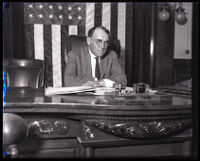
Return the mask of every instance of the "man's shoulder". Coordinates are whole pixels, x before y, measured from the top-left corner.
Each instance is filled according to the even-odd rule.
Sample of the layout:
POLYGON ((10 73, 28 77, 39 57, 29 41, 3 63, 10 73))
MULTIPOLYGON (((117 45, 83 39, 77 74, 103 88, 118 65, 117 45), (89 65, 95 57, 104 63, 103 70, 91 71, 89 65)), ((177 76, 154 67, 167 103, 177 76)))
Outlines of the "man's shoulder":
POLYGON ((110 50, 109 52, 108 50, 107 57, 113 58, 118 57, 117 53, 113 50, 110 50))

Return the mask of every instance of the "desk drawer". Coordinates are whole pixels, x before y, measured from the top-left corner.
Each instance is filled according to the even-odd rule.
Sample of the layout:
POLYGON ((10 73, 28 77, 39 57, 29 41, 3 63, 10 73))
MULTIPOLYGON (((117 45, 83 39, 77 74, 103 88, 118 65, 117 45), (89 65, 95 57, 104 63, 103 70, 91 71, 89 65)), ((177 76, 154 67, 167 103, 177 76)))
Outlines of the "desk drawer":
POLYGON ((23 154, 19 154, 18 157, 19 158, 75 158, 75 149, 49 149, 47 150, 34 151, 27 153, 23 154))
POLYGON ((20 144, 18 145, 19 153, 18 157, 21 158, 69 158, 67 157, 71 158, 75 157, 76 149, 76 144, 77 140, 75 138, 69 139, 56 139, 46 140, 38 138, 29 138, 25 140, 20 144))
POLYGON ((190 141, 186 141, 184 142, 179 143, 161 144, 163 143, 158 144, 148 145, 138 145, 126 146, 110 147, 98 148, 94 148, 95 158, 110 157, 150 157, 169 156, 190 156, 191 154, 191 143, 190 141))
POLYGON ((38 151, 35 153, 33 152, 19 155, 18 158, 75 158, 75 149, 49 149, 51 150, 47 149, 49 150, 44 150, 38 151))

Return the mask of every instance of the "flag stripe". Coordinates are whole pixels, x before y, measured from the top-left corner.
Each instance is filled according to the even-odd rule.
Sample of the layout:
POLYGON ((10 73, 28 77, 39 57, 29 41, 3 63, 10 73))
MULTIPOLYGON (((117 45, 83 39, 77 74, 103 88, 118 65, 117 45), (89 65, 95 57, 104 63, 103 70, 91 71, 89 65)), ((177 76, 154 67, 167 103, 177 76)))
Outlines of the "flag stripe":
POLYGON ((24 28, 25 36, 25 51, 27 55, 28 58, 33 59, 35 58, 34 42, 34 26, 31 24, 26 24, 24 28))
POLYGON ((78 35, 78 33, 77 28, 78 30, 77 25, 69 25, 69 35, 78 35))
POLYGON ((102 23, 102 3, 95 3, 95 11, 94 24, 96 26, 100 26, 102 23))
POLYGON ((56 87, 61 87, 62 85, 62 77, 61 72, 62 74, 61 69, 62 71, 61 64, 61 26, 59 25, 52 25, 52 56, 53 72, 53 86, 56 87))
POLYGON ((45 86, 53 86, 53 83, 52 66, 53 68, 52 63, 52 40, 51 42, 52 38, 52 34, 51 25, 44 25, 44 50, 45 56, 44 54, 45 66, 45 86))
POLYGON ((85 26, 78 26, 78 35, 83 36, 85 36, 85 26))
POLYGON ((110 30, 110 24, 111 18, 111 14, 110 9, 111 11, 111 3, 103 3, 102 8, 102 25, 105 27, 109 30, 110 30))
POLYGON ((85 34, 87 37, 88 30, 94 26, 94 15, 95 9, 94 11, 95 7, 95 4, 93 3, 86 3, 86 15, 85 30, 85 34))
POLYGON ((124 70, 125 70, 125 27, 126 21, 125 23, 126 17, 126 3, 119 3, 118 8, 118 38, 120 41, 121 48, 120 59, 119 57, 121 65, 124 70))
POLYGON ((65 53, 65 49, 68 54, 69 50, 67 44, 69 44, 68 41, 68 26, 66 25, 61 25, 61 60, 62 74, 63 78, 62 76, 62 85, 64 80, 63 77, 64 77, 63 73, 64 74, 65 61, 65 57, 64 55, 65 53))
POLYGON ((111 29, 110 27, 110 33, 112 37, 117 38, 117 33, 118 35, 117 31, 118 21, 117 23, 118 11, 118 4, 116 3, 111 3, 111 27, 110 25, 111 29))
POLYGON ((34 24, 34 37, 35 53, 35 59, 36 59, 44 60, 44 45, 43 41, 44 43, 43 38, 43 25, 41 24, 34 24))
POLYGON ((121 47, 124 48, 125 46, 125 28, 126 12, 126 4, 124 3, 120 3, 118 7, 118 37, 121 41, 121 47))

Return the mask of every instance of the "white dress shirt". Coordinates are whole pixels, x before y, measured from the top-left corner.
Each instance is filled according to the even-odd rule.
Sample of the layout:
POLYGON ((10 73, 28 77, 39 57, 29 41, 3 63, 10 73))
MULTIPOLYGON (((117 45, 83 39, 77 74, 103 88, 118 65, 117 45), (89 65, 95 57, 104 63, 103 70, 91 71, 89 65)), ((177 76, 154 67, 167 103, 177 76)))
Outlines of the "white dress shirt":
MULTIPOLYGON (((96 56, 89 50, 91 61, 92 73, 92 77, 94 77, 96 82, 97 78, 95 76, 96 60, 95 58, 96 56)), ((101 60, 99 59, 98 59, 99 61, 101 60)))

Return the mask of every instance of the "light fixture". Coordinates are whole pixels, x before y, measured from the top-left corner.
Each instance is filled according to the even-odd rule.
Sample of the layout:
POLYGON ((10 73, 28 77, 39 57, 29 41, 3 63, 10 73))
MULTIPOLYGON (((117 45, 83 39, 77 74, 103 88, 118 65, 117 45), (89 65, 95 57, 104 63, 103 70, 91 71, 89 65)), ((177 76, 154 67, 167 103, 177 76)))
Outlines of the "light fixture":
POLYGON ((187 21, 186 13, 185 10, 182 5, 183 5, 183 4, 179 2, 178 4, 178 8, 176 9, 175 10, 175 19, 178 24, 182 25, 186 23, 187 21))
POLYGON ((158 16, 161 21, 166 22, 170 19, 170 9, 175 12, 175 20, 178 24, 183 25, 187 22, 187 18, 185 10, 183 7, 183 3, 179 2, 178 3, 174 3, 174 5, 169 5, 171 4, 166 3, 160 7, 160 12, 159 10, 158 16))
POLYGON ((167 4, 163 5, 162 4, 162 8, 161 6, 160 11, 158 15, 160 20, 163 21, 168 21, 170 17, 170 13, 169 12, 170 6, 167 4))

